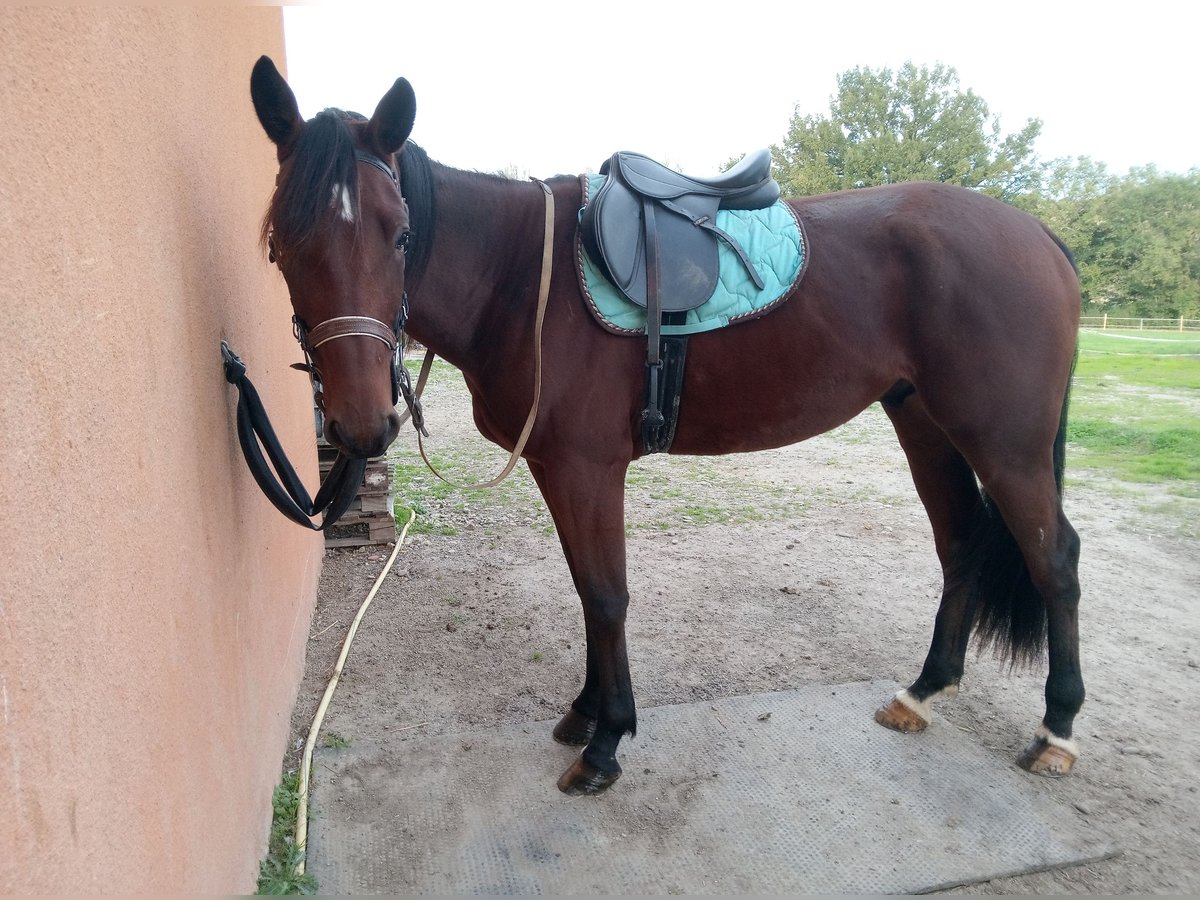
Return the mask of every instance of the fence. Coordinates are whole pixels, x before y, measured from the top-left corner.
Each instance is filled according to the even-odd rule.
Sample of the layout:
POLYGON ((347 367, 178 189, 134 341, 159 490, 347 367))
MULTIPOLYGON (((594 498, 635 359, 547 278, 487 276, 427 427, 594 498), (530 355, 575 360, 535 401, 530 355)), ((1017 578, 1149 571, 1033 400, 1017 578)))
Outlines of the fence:
POLYGON ((1082 316, 1080 320, 1080 328, 1106 330, 1110 329, 1131 330, 1188 331, 1200 331, 1200 319, 1188 319, 1184 317, 1172 318, 1147 318, 1110 316, 1105 314, 1100 316, 1082 316))

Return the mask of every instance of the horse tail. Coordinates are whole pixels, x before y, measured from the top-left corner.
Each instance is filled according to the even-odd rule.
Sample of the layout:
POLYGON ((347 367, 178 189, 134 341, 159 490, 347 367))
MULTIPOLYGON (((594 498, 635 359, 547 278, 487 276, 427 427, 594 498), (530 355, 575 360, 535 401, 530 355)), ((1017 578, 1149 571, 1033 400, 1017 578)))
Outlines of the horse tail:
MULTIPOLYGON (((996 656, 1014 666, 1034 665, 1040 661, 1046 644, 1047 616, 1044 599, 1032 583, 1024 558, 1016 541, 987 491, 981 488, 981 500, 966 551, 956 577, 977 577, 974 628, 974 641, 981 652, 990 648, 996 656)), ((1059 499, 1063 497, 1068 414, 1071 382, 1078 359, 1078 342, 1076 344, 1052 450, 1053 475, 1059 499)), ((1069 250, 1055 237, 1056 242, 1074 266, 1069 250)))

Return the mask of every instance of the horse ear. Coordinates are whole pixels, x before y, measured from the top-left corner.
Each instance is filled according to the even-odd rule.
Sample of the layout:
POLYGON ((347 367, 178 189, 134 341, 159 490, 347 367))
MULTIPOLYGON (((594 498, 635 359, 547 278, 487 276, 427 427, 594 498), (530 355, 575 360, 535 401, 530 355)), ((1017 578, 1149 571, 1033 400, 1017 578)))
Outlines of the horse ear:
POLYGON ((257 116, 267 135, 278 148, 281 155, 288 149, 298 134, 303 123, 294 93, 277 69, 272 60, 264 54, 256 63, 251 74, 251 95, 257 116))
POLYGON ((407 139, 411 132, 415 117, 415 94, 409 82, 403 78, 398 78, 390 89, 379 102, 369 123, 369 130, 378 149, 388 156, 397 152, 407 139))

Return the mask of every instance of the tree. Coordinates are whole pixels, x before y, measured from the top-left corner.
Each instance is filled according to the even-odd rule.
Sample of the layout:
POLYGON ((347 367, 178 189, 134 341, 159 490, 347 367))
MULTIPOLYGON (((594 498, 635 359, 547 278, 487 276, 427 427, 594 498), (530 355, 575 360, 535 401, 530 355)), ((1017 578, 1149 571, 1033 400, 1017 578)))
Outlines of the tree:
POLYGON ((1105 215, 1102 209, 1106 192, 1121 180, 1110 175, 1104 163, 1081 156, 1073 159, 1067 158, 1053 160, 1046 166, 1040 192, 1025 194, 1015 199, 1014 204, 1037 217, 1065 242, 1075 257, 1085 300, 1095 293, 1090 287, 1099 283, 1103 275, 1096 271, 1096 259, 1089 249, 1105 215))
POLYGON ((837 76, 838 92, 831 102, 829 117, 802 114, 797 105, 784 143, 771 146, 777 178, 786 195, 799 196, 850 188, 918 180, 928 180, 962 185, 1010 201, 1039 190, 1042 168, 1033 153, 1033 143, 1041 131, 1041 120, 1030 119, 1018 133, 1003 137, 998 118, 991 118, 986 103, 971 91, 961 92, 956 70, 939 64, 931 69, 907 63, 897 72, 859 68, 837 76))
POLYGON ((1127 177, 1118 180, 1098 198, 1088 203, 1088 212, 1076 219, 1090 227, 1075 246, 1087 303, 1091 307, 1114 313, 1150 317, 1200 317, 1200 168, 1185 175, 1160 174, 1153 166, 1131 170, 1127 177))

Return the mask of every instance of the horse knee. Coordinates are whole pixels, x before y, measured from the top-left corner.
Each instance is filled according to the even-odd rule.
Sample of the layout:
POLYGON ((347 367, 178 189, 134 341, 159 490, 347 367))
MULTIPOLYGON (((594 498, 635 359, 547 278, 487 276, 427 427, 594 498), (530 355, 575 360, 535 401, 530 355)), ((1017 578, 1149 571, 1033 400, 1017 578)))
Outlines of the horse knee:
POLYGON ((628 592, 588 594, 583 600, 585 620, 589 628, 595 628, 607 633, 618 630, 623 632, 626 620, 629 601, 628 592))

